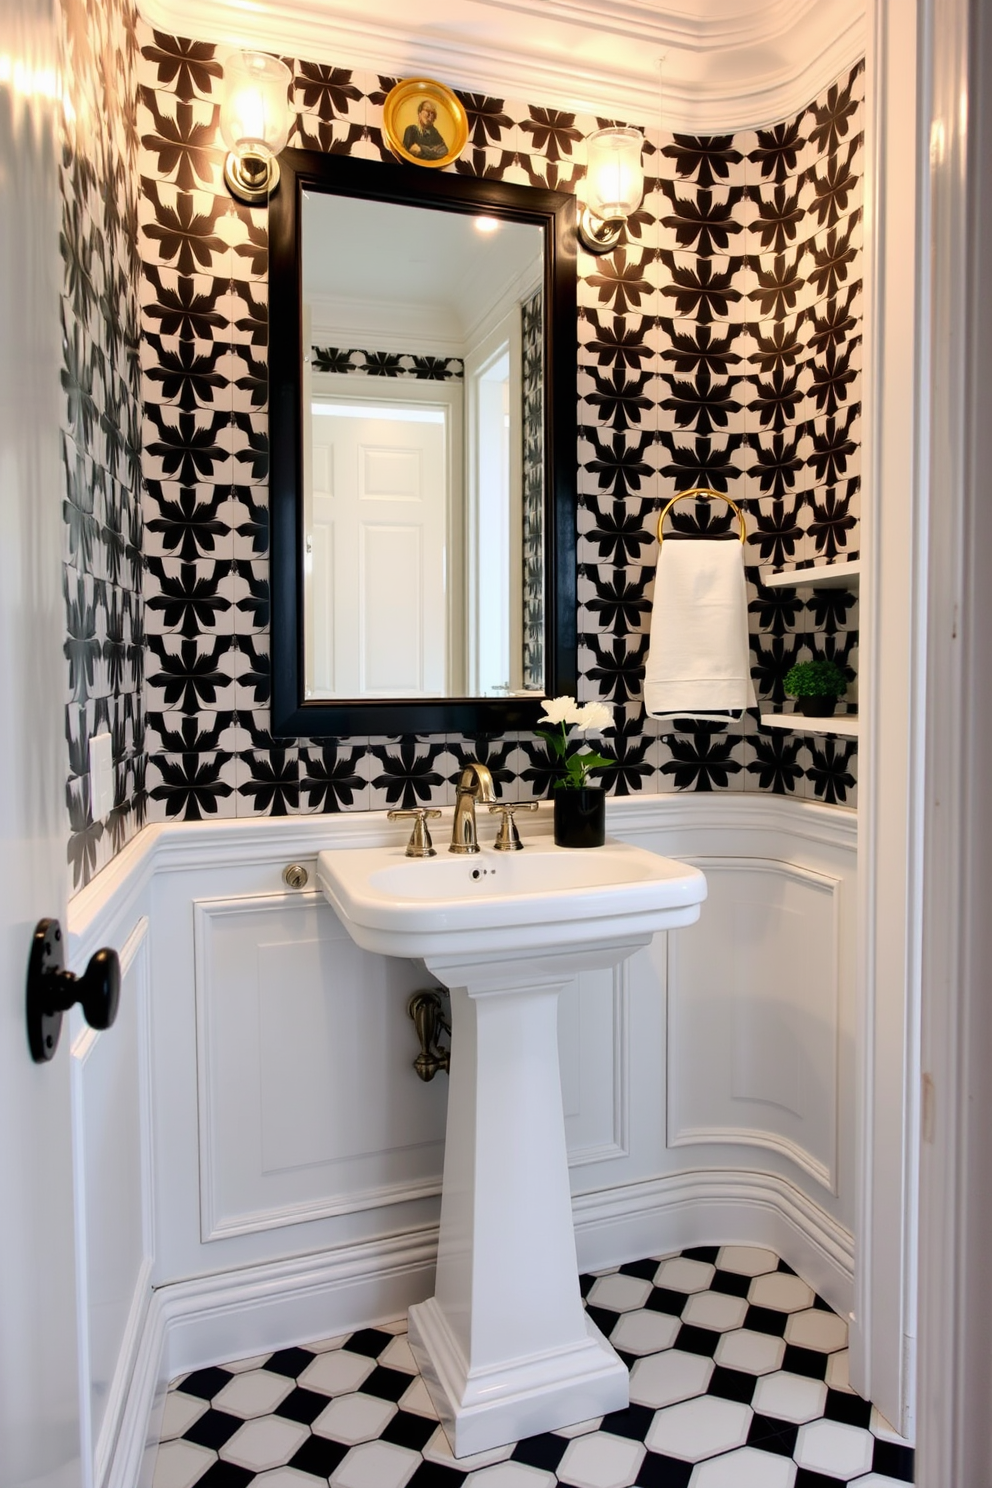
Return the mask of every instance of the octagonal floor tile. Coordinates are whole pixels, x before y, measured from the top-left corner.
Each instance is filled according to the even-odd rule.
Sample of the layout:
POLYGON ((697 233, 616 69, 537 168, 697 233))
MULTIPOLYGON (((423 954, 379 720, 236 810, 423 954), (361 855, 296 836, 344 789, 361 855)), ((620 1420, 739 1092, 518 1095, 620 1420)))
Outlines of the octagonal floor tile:
POLYGON ((772 1372, 781 1367, 785 1353, 785 1343, 782 1338, 746 1329, 738 1329, 723 1335, 718 1344, 714 1356, 716 1363, 723 1367, 760 1375, 772 1372))
POLYGON ((795 1463, 790 1459, 751 1448, 744 1448, 698 1464, 694 1470, 690 1482, 690 1488, 793 1488, 797 1471, 795 1463))
POLYGON ((741 1275, 753 1277, 778 1270, 778 1257, 772 1252, 763 1248, 740 1246, 725 1246, 720 1249, 717 1258, 717 1268, 741 1275))
POLYGON ((822 1415, 826 1404, 828 1387, 818 1380, 786 1372, 776 1372, 759 1379, 752 1400, 753 1409, 759 1414, 797 1424, 808 1422, 822 1415))
POLYGON ((313 1433, 350 1445, 369 1441, 378 1436, 396 1413, 397 1407, 393 1402, 359 1393, 354 1393, 334 1399, 312 1423, 313 1433))
POLYGON ((153 1488, 192 1488, 215 1460, 215 1452, 183 1440, 176 1440, 164 1443, 159 1447, 156 1458, 153 1482, 153 1488))
POLYGON ((846 1481, 868 1472, 872 1466, 874 1439, 869 1431, 843 1423, 826 1420, 817 1420, 800 1427, 794 1456, 797 1463, 805 1468, 846 1481))
POLYGON ((344 1458, 330 1478, 331 1488, 403 1488, 421 1464, 419 1454, 402 1447, 379 1441, 358 1445, 344 1458))
POLYGON ((309 1434, 305 1425, 273 1415, 248 1420, 222 1447, 219 1454, 222 1459, 250 1469, 257 1473, 286 1464, 309 1434))
POLYGON ((715 1365, 710 1358, 673 1349, 637 1361, 631 1370, 630 1393, 631 1402, 659 1409, 702 1394, 707 1388, 715 1365))
POLYGON ((709 1396, 698 1396, 658 1412, 645 1438, 646 1444, 652 1451, 694 1462, 744 1445, 753 1413, 749 1407, 737 1402, 709 1396))
POLYGON ((572 1485, 576 1488, 629 1488, 634 1483, 646 1453, 642 1443, 602 1432, 597 1432, 571 1441, 558 1466, 557 1475, 559 1483, 572 1485))
POLYGON ((642 1356, 670 1348, 678 1333, 680 1326, 679 1319, 670 1315, 644 1309, 639 1309, 622 1316, 610 1335, 610 1340, 614 1347, 628 1354, 642 1356))
POLYGON ((590 1291, 588 1298, 590 1305, 618 1312, 626 1312, 642 1308, 650 1295, 652 1288, 650 1282, 634 1277, 617 1273, 597 1280, 590 1291))
POLYGON ((215 1409, 246 1419, 270 1414, 294 1387, 294 1381, 290 1378, 266 1371, 257 1369, 248 1372, 237 1374, 225 1385, 212 1402, 215 1409))
POLYGON ((178 1390, 170 1390, 166 1396, 159 1438, 162 1442, 182 1436, 208 1408, 208 1402, 200 1398, 188 1395, 178 1390))
POLYGON ((689 1294, 709 1289, 716 1270, 711 1264, 680 1256, 666 1260, 660 1266, 654 1278, 654 1286, 689 1294))
POLYGON ((722 1332, 740 1328, 747 1313, 748 1304, 746 1299, 718 1292, 708 1291, 692 1295, 682 1311, 682 1321, 693 1325, 722 1332))
POLYGON ((329 1395, 345 1394, 356 1391, 376 1366, 375 1359, 338 1349, 321 1353, 299 1376, 298 1385, 329 1395))
POLYGON ((848 1340, 847 1326, 843 1319, 831 1312, 811 1308, 804 1311, 793 1313, 786 1326, 785 1337, 788 1343, 823 1352, 830 1352, 846 1348, 848 1340))
POLYGON ((464 1482, 463 1488, 555 1488, 555 1474, 520 1463, 508 1461, 470 1473, 464 1482))
POLYGON ((782 1271, 759 1276, 752 1281, 747 1298, 753 1305, 785 1312, 796 1312, 810 1307, 816 1297, 811 1288, 797 1276, 782 1271))

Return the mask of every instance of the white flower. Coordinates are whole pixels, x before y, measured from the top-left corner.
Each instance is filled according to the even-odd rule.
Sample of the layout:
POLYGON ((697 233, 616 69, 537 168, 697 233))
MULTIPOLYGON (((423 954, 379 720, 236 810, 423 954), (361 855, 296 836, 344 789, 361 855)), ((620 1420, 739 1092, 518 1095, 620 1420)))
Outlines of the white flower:
POLYGON ((579 709, 574 698, 568 695, 564 695, 559 697, 547 700, 543 706, 543 712, 538 721, 555 725, 564 723, 570 725, 576 723, 582 710, 579 709))
POLYGON ((586 704, 578 710, 575 720, 580 730, 585 732, 590 730, 599 733, 611 726, 613 721, 610 709, 604 703, 593 701, 586 704))

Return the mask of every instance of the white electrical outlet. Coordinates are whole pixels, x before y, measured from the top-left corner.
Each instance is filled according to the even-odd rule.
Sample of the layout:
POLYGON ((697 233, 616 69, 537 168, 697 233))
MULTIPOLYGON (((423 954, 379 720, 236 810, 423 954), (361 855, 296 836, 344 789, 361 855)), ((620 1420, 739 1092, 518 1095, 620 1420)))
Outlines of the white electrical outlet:
POLYGON ((89 744, 90 782, 90 796, 92 816, 96 822, 108 816, 114 805, 114 779, 111 735, 105 732, 91 737, 89 744))

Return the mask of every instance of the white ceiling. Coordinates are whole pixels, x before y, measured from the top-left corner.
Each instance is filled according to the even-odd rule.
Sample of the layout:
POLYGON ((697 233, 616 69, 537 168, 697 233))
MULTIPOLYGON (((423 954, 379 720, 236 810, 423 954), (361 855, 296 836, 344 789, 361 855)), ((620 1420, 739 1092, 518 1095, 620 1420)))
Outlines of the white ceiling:
POLYGON ((797 110, 866 50, 866 0, 571 0, 137 0, 140 13, 154 28, 194 39, 253 46, 281 54, 396 76, 426 75, 462 89, 687 132, 719 132, 768 123, 797 110))

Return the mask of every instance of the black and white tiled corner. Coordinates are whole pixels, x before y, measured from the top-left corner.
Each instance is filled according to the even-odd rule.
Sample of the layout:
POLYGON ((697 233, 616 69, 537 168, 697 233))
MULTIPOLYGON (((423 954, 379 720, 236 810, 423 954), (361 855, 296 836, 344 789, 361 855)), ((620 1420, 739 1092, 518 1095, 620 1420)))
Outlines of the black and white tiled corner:
POLYGON ((173 1382, 166 1400, 153 1488, 438 1488, 744 1488, 894 1488, 913 1481, 914 1451, 849 1384, 846 1323, 771 1251, 744 1246, 711 1247, 638 1261, 579 1279, 590 1316, 611 1340, 630 1371, 630 1405, 626 1410, 455 1461, 408 1346, 404 1320, 218 1367, 200 1369, 173 1382))

